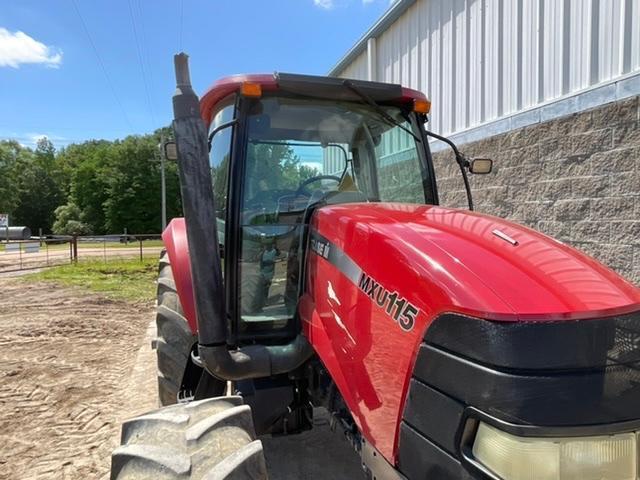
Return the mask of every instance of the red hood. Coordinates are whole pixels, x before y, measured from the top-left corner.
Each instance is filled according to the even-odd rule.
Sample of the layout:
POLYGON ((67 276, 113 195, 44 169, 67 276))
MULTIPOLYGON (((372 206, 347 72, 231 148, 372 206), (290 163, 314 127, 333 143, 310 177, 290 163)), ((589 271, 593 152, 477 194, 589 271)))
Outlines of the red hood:
POLYGON ((391 287, 413 290, 416 296, 424 296, 420 284, 438 291, 426 293, 438 296, 439 309, 457 311, 498 320, 547 320, 592 318, 620 314, 640 309, 640 290, 608 268, 577 250, 538 232, 499 218, 468 211, 421 205, 368 203, 327 206, 316 211, 315 226, 339 246, 366 272, 385 279, 391 287), (496 230, 518 242, 516 246, 495 234, 496 230))

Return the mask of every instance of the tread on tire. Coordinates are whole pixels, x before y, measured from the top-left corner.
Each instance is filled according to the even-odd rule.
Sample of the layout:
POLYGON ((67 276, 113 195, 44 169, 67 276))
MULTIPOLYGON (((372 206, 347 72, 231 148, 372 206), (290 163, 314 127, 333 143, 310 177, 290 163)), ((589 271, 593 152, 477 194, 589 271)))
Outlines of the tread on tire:
POLYGON ((244 404, 240 396, 227 396, 168 406, 127 421, 122 426, 121 445, 112 454, 111 480, 157 479, 162 480, 188 479, 193 480, 264 480, 268 479, 262 444, 256 437, 250 407, 244 404))
POLYGON ((160 405, 170 405, 176 403, 183 375, 193 344, 197 341, 197 337, 192 333, 185 318, 176 289, 170 262, 167 252, 163 250, 160 257, 159 264, 157 295, 157 311, 156 315, 157 337, 153 343, 157 356, 158 393, 160 405))

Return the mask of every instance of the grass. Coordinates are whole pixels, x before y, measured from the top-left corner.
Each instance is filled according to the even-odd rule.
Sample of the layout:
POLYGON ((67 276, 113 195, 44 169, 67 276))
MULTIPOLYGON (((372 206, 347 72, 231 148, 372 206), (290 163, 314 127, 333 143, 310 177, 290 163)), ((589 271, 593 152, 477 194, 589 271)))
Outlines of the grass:
POLYGON ((106 263, 102 261, 85 261, 74 264, 55 267, 21 277, 27 281, 44 281, 56 283, 68 286, 78 286, 104 295, 109 298, 124 300, 134 302, 145 302, 152 301, 155 297, 157 270, 157 258, 140 261, 139 259, 110 261, 106 263))

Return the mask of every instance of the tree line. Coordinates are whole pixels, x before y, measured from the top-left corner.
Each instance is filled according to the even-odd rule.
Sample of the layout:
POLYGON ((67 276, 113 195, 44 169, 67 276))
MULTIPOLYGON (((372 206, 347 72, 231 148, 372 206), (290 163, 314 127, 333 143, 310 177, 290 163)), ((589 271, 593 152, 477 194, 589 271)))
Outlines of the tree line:
MULTIPOLYGON (((35 235, 41 227, 44 233, 82 235, 120 233, 126 228, 129 233, 158 233, 161 229, 161 175, 157 152, 162 133, 168 134, 168 129, 141 136, 129 136, 122 140, 93 140, 56 150, 46 137, 38 141, 34 149, 22 146, 17 141, 0 140, 0 213, 9 213, 11 225, 28 226, 35 235)), ((167 215, 168 219, 182 215, 176 162, 166 161, 167 215)))

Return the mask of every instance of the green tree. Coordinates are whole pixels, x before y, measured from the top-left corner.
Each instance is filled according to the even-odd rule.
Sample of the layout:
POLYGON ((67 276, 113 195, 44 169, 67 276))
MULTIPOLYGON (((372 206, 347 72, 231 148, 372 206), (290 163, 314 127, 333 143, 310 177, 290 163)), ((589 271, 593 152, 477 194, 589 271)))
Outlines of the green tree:
POLYGON ((53 233, 61 235, 88 235, 92 233, 89 225, 81 221, 82 213, 79 207, 73 203, 69 203, 55 209, 55 220, 52 227, 53 233))
POLYGON ((55 150, 51 142, 47 138, 43 138, 38 141, 36 149, 32 154, 20 155, 14 165, 14 175, 15 179, 14 188, 17 194, 16 203, 13 213, 13 223, 17 225, 26 225, 35 233, 40 227, 46 232, 50 232, 54 217, 54 210, 64 201, 63 188, 63 182, 61 172, 56 163, 55 150))
MULTIPOLYGON (((69 146, 57 152, 47 139, 40 140, 35 150, 23 147, 15 141, 0 141, 0 213, 10 213, 12 224, 29 226, 35 233, 40 227, 46 232, 51 231, 55 220, 61 220, 55 216, 56 207, 73 205, 73 216, 63 223, 57 222, 56 231, 68 230, 69 222, 79 222, 84 225, 75 224, 73 228, 100 234, 122 232, 124 228, 133 233, 155 233, 161 229, 160 167, 157 157, 157 146, 163 133, 168 138, 169 129, 161 129, 150 135, 129 137, 121 141, 93 140, 69 146)), ((177 164, 168 160, 166 164, 167 213, 168 219, 181 215, 181 204, 177 164)))
POLYGON ((319 174, 317 170, 301 164, 299 158, 290 146, 283 144, 251 144, 248 157, 249 178, 259 182, 261 190, 296 190, 301 183, 305 180, 319 174))
POLYGON ((0 141, 0 213, 8 213, 12 215, 17 205, 18 199, 18 194, 16 188, 16 163, 19 157, 26 154, 20 144, 14 141, 3 141, 0 141))
MULTIPOLYGON (((160 163, 157 159, 157 146, 160 140, 159 135, 149 135, 143 137, 131 136, 120 142, 115 142, 109 153, 110 172, 107 182, 108 199, 104 203, 106 229, 111 233, 120 232, 125 228, 131 233, 152 233, 159 232, 161 228, 161 196, 160 163)), ((180 215, 181 209, 176 164, 166 161, 167 199, 167 218, 180 215)))
POLYGON ((78 206, 82 214, 83 221, 90 227, 93 232, 102 234, 107 233, 104 205, 108 198, 109 177, 111 173, 111 166, 109 162, 109 152, 113 146, 112 142, 102 140, 98 141, 93 140, 77 145, 71 145, 60 153, 60 163, 70 183, 68 198, 70 202, 78 206))

